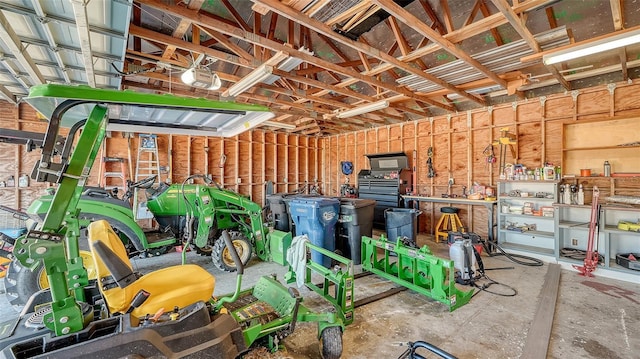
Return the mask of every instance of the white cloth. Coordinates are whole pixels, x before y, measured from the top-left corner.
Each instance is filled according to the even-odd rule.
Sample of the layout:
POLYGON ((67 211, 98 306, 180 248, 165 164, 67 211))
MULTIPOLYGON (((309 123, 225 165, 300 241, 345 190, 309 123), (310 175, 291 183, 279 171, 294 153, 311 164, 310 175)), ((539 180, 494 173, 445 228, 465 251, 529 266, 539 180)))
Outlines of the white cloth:
POLYGON ((307 257, 306 254, 306 247, 305 243, 309 241, 308 237, 309 236, 305 235, 293 237, 291 245, 287 250, 286 259, 296 276, 296 283, 298 287, 302 287, 304 285, 306 272, 305 274, 307 257))

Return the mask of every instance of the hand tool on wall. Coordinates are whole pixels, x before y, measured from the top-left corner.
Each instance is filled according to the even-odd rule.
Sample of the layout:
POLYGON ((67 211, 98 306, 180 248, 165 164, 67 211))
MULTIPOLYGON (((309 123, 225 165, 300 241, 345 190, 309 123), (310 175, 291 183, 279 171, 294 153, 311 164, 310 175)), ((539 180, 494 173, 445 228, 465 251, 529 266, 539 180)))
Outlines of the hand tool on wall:
POLYGON ((428 171, 428 175, 427 173, 428 178, 432 178, 436 176, 436 173, 433 167, 433 147, 429 147, 427 151, 428 158, 427 161, 428 171))
POLYGON ((515 134, 509 133, 509 127, 505 127, 500 130, 500 136, 497 141, 493 141, 492 145, 500 145, 500 165, 499 169, 501 174, 503 174, 505 169, 506 155, 506 147, 509 146, 512 156, 515 160, 517 158, 516 151, 514 146, 517 142, 515 134))
POLYGON ((489 169, 493 166, 491 165, 496 162, 496 159, 494 151, 493 144, 490 143, 483 151, 483 155, 484 155, 486 159, 485 162, 486 167, 484 168, 489 169))

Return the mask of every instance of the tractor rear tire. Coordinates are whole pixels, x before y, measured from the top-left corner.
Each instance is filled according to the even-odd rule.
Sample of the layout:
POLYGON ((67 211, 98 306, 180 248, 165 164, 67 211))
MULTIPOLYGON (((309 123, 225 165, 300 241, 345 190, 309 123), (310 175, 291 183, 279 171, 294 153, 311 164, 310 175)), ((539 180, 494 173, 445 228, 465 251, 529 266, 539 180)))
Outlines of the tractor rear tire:
POLYGON ((8 268, 4 281, 7 300, 17 312, 20 312, 32 294, 42 289, 40 283, 40 281, 44 267, 40 266, 33 272, 20 264, 17 259, 13 259, 8 268))
POLYGON ((320 346, 321 356, 324 359, 337 359, 341 358, 343 349, 342 336, 342 330, 340 326, 332 326, 324 329, 321 334, 320 346))
MULTIPOLYGON (((228 272, 233 272, 237 270, 236 266, 223 239, 222 238, 218 238, 213 246, 212 257, 213 264, 220 270, 228 272)), ((248 263, 252 255, 252 246, 250 241, 243 233, 236 231, 230 231, 229 234, 243 265, 244 266, 248 263)))

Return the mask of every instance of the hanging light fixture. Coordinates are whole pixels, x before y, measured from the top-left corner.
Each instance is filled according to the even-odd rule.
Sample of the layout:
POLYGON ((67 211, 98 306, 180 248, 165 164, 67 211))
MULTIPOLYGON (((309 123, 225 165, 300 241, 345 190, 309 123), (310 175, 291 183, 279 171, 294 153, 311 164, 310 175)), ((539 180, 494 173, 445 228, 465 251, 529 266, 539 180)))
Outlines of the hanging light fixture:
POLYGON ((348 110, 336 113, 336 118, 346 118, 370 112, 384 109, 390 106, 388 100, 382 100, 380 101, 374 102, 348 110))
POLYGON ((196 67, 191 67, 182 73, 181 78, 182 82, 188 85, 198 88, 209 90, 217 90, 221 88, 222 84, 218 74, 207 69, 196 67))
POLYGON ((255 69, 230 87, 223 93, 223 97, 235 97, 241 93, 246 91, 255 85, 261 82, 267 78, 272 74, 273 68, 274 67, 263 64, 255 69))

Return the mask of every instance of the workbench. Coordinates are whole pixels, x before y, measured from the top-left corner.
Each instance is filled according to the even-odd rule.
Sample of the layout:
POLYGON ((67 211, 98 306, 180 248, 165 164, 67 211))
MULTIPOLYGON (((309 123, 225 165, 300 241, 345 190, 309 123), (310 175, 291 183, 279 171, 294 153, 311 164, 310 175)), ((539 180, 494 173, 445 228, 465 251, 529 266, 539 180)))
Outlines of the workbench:
MULTIPOLYGON (((463 198, 453 198, 433 197, 417 195, 400 195, 403 198, 406 209, 411 207, 411 202, 418 202, 443 203, 453 205, 457 204, 462 205, 483 206, 487 208, 488 212, 488 226, 487 235, 489 243, 494 241, 494 213, 498 200, 475 200, 463 198)), ((493 246, 489 246, 490 249, 493 246)))

